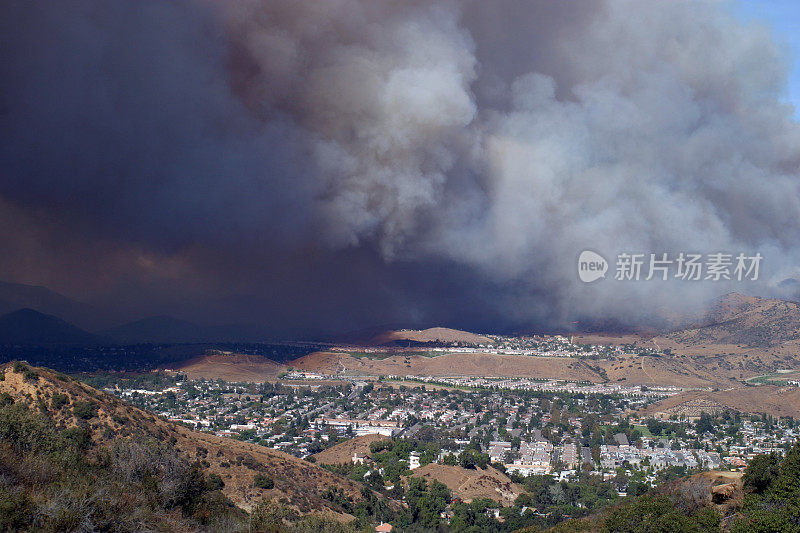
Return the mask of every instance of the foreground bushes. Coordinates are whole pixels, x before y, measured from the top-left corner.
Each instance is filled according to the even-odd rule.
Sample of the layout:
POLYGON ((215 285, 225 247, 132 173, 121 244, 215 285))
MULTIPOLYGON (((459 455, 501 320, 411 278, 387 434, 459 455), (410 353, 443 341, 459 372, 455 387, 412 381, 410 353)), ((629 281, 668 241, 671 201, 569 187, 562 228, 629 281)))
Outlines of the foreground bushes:
POLYGON ((38 531, 100 530, 111 531, 172 530, 234 530, 246 528, 246 516, 216 489, 220 483, 208 483, 199 465, 190 463, 161 443, 120 440, 110 449, 94 449, 89 430, 80 426, 59 431, 50 418, 23 405, 12 404, 0 407, 0 531, 38 531))
MULTIPOLYGON (((75 530, 122 532, 155 531, 193 531, 299 533, 342 533, 356 531, 356 527, 369 524, 371 513, 359 507, 357 515, 365 514, 360 522, 345 524, 326 518, 299 515, 289 507, 272 501, 256 503, 251 517, 236 507, 220 491, 226 484, 218 474, 206 475, 199 463, 192 463, 179 456, 171 447, 155 439, 139 440, 119 438, 109 447, 100 447, 93 442, 91 431, 82 425, 59 429, 47 414, 12 401, 0 402, 0 531, 62 532, 75 530)), ((272 478, 260 474, 255 484, 262 486, 274 486, 272 478)), ((78 414, 95 416, 95 405, 78 407, 78 414)), ((364 491, 371 499, 380 504, 369 491, 364 491)))

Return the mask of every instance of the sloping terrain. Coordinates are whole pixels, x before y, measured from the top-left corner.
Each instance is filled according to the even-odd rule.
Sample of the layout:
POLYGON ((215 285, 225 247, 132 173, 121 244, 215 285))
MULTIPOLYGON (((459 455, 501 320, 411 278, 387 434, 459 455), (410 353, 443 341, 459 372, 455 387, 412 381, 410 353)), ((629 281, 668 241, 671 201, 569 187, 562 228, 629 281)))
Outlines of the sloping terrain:
POLYGON ((706 320, 706 324, 701 327, 685 329, 666 335, 666 338, 687 347, 711 344, 738 345, 750 348, 754 347, 765 348, 786 342, 800 340, 800 305, 794 302, 775 299, 765 299, 733 293, 720 299, 711 310, 706 320))
POLYGON ((96 331, 114 322, 110 314, 85 303, 73 300, 45 287, 0 281, 0 314, 4 314, 21 309, 32 309, 41 313, 58 316, 69 322, 89 331, 96 331))
POLYGON ((523 487, 513 482, 503 473, 490 466, 485 469, 469 469, 458 466, 452 466, 432 463, 414 470, 412 476, 425 478, 429 481, 436 480, 446 485, 454 494, 467 502, 477 498, 488 498, 499 502, 505 506, 512 505, 518 496, 524 491, 523 487))
POLYGON ((667 416, 674 414, 692 416, 699 416, 701 411, 710 412, 727 409, 735 410, 747 413, 764 413, 779 417, 800 417, 800 387, 780 387, 768 385, 761 386, 742 386, 723 390, 711 391, 691 391, 667 398, 649 406, 639 412, 645 416, 667 416))
POLYGON ((170 368, 186 373, 191 379, 222 379, 226 381, 242 381, 257 382, 274 381, 280 374, 286 370, 286 366, 259 355, 223 353, 214 352, 205 354, 175 365, 171 365, 170 368))
POLYGON ((387 439, 387 437, 379 434, 369 434, 358 436, 341 443, 337 444, 314 455, 317 464, 347 464, 352 462, 352 458, 355 452, 369 456, 370 450, 370 443, 387 439))
POLYGON ((466 376, 552 377, 556 378, 601 381, 599 375, 588 368, 583 362, 570 358, 517 356, 482 353, 459 353, 430 357, 415 355, 406 357, 402 355, 388 357, 384 359, 357 358, 345 353, 327 352, 316 352, 292 361, 289 365, 299 369, 330 374, 449 376, 457 375, 466 376))
POLYGON ((328 488, 334 488, 355 502, 362 500, 361 485, 290 455, 261 446, 190 430, 132 406, 112 396, 64 376, 42 368, 33 368, 18 364, 3 364, 4 378, 0 383, 0 394, 5 393, 18 404, 25 404, 34 410, 44 410, 60 427, 85 427, 91 437, 92 453, 97 454, 122 441, 163 443, 191 462, 200 461, 206 474, 218 474, 224 483, 222 493, 243 509, 248 509, 255 503, 265 499, 273 498, 288 504, 301 513, 321 511, 340 514, 342 508, 321 496, 328 488), (254 488, 255 474, 263 474, 275 481, 272 489, 254 488))
POLYGON ((316 352, 290 362, 290 366, 303 370, 334 375, 360 375, 512 377, 545 378, 567 380, 600 382, 609 381, 627 384, 688 386, 707 387, 719 383, 720 379, 714 372, 693 366, 689 360, 677 358, 628 356, 612 360, 586 361, 574 358, 558 357, 537 357, 518 355, 502 355, 486 353, 457 353, 431 357, 415 355, 409 356, 398 355, 380 359, 356 357, 340 352, 316 352))
POLYGON ((739 293, 731 292, 716 299, 703 317, 695 327, 700 327, 723 322, 730 320, 763 304, 766 300, 758 297, 750 296, 739 293))
POLYGON ((491 338, 481 335, 465 331, 441 327, 435 327, 422 330, 392 330, 384 332, 374 337, 370 343, 378 345, 391 343, 399 341, 411 341, 419 343, 441 343, 445 344, 490 345, 494 343, 491 338))
POLYGON ((85 331, 54 316, 41 313, 32 309, 20 309, 0 317, 0 344, 80 344, 91 345, 108 343, 106 339, 85 331))
MULTIPOLYGON (((374 375, 527 377, 600 382, 608 381, 634 385, 701 387, 726 389, 741 386, 744 381, 769 372, 800 369, 800 306, 794 302, 758 298, 732 293, 718 300, 693 327, 662 335, 637 335, 585 334, 576 336, 577 342, 599 344, 630 344, 648 350, 651 354, 628 353, 609 360, 583 360, 572 358, 515 356, 486 353, 451 353, 433 357, 405 354, 392 355, 384 358, 354 357, 343 351, 331 352, 316 352, 291 362, 291 366, 305 370, 335 375, 374 375)), ((376 341, 393 342, 399 338, 421 341, 439 339, 479 342, 490 339, 461 332, 452 336, 441 334, 442 327, 429 330, 387 332, 376 341)))

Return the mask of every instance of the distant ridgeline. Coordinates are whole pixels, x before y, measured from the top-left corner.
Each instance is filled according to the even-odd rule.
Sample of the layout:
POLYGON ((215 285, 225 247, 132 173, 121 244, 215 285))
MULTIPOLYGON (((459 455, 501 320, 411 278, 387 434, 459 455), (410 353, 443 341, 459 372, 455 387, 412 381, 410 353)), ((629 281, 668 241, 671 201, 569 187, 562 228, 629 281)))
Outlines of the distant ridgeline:
POLYGON ((212 349, 221 352, 230 352, 244 354, 261 355, 277 362, 289 361, 309 354, 319 348, 309 345, 296 345, 261 343, 202 343, 200 344, 152 344, 116 345, 46 344, 0 344, 0 363, 16 360, 24 360, 35 366, 42 366, 69 373, 101 370, 105 371, 118 370, 149 370, 169 364, 184 361, 212 349))

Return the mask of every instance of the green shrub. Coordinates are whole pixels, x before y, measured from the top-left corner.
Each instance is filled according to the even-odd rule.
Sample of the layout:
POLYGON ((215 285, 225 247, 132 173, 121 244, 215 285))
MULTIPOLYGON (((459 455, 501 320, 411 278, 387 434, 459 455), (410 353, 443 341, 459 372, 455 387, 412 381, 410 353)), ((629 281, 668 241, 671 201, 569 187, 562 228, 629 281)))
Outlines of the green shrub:
POLYGON ((71 427, 62 431, 62 435, 66 443, 71 445, 81 450, 86 449, 92 444, 91 433, 87 428, 77 427, 71 427))
POLYGON ((28 370, 24 371, 23 376, 24 381, 29 382, 37 382, 39 378, 39 374, 32 370, 28 369, 28 370))
POLYGON ((66 394, 58 393, 54 393, 51 399, 51 408, 54 410, 60 410, 61 408, 69 403, 69 398, 66 394))
POLYGON ((92 418, 96 416, 96 407, 93 403, 89 402, 82 402, 75 402, 73 405, 73 412, 74 416, 80 419, 87 420, 92 418))
POLYGON ((206 483, 207 489, 211 491, 216 490, 221 490, 225 485, 225 484, 221 477, 218 474, 212 473, 207 476, 206 483))
POLYGON ((13 405, 15 402, 14 398, 9 394, 5 392, 4 392, 0 394, 0 407, 9 406, 9 405, 13 405))
POLYGON ((254 485, 259 488, 264 489, 270 489, 274 488, 274 482, 272 478, 264 474, 259 473, 254 476, 254 485))
POLYGON ((0 530, 5 531, 21 531, 30 527, 33 517, 34 506, 24 491, 13 488, 10 489, 0 488, 0 530))

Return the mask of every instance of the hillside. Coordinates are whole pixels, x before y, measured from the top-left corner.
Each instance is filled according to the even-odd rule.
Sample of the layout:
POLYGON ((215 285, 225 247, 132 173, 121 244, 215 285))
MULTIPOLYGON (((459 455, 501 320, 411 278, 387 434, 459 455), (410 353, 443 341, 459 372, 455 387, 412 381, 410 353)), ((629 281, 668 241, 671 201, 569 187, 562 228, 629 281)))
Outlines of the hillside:
POLYGON ((32 309, 20 309, 0 317, 0 344, 101 344, 108 343, 107 339, 89 333, 54 316, 41 313, 32 309))
POLYGON ((696 327, 700 327, 725 322, 756 308, 761 305, 767 300, 757 297, 745 295, 740 293, 732 292, 717 298, 712 304, 696 327))
POLYGON ((351 463, 354 453, 357 453, 369 456, 370 452, 370 443, 386 439, 387 437, 377 434, 370 434, 368 435, 361 435, 330 447, 314 455, 316 464, 346 464, 351 463))
POLYGON ((800 387, 780 387, 768 385, 760 386, 742 386, 723 390, 709 391, 697 391, 687 392, 667 398, 649 406, 639 412, 643 415, 667 418, 673 414, 692 416, 698 416, 703 411, 711 413, 726 409, 736 410, 747 413, 764 413, 779 417, 800 417, 800 387))
POLYGON ((275 362, 265 357, 257 355, 212 352, 191 359, 176 365, 170 365, 170 368, 186 373, 192 379, 222 379, 226 381, 242 381, 257 382, 274 381, 280 374, 286 370, 286 366, 275 362))
POLYGON ((390 330, 377 335, 372 339, 371 344, 380 345, 409 341, 420 343, 466 344, 472 345, 493 344, 494 341, 488 337, 460 330, 441 327, 434 327, 423 330, 390 330))
POLYGON ((721 380, 714 372, 693 366, 690 360, 677 358, 628 356, 612 360, 585 361, 573 358, 559 357, 536 357, 520 355, 502 355, 487 353, 454 353, 431 357, 416 355, 408 356, 400 355, 379 359, 356 357, 340 352, 315 352, 288 363, 292 368, 335 375, 384 375, 506 377, 550 378, 568 380, 602 382, 607 380, 623 382, 627 384, 693 386, 704 387, 716 385, 721 380))
POLYGON ((0 314, 4 314, 21 309, 32 309, 42 313, 62 317, 65 321, 75 324, 79 327, 91 331, 96 331, 109 326, 113 321, 108 314, 88 304, 74 300, 45 287, 0 281, 0 314))
POLYGON ((412 476, 425 478, 429 481, 435 480, 445 484, 453 494, 465 501, 469 501, 479 498, 486 498, 497 501, 505 506, 513 505, 518 496, 524 492, 523 487, 514 482, 503 473, 490 466, 485 469, 469 469, 458 466, 452 466, 432 463, 414 470, 412 476))
POLYGON ((764 373, 790 369, 800 369, 800 362, 797 356, 800 351, 800 307, 797 303, 778 299, 765 299, 733 293, 718 300, 709 311, 701 325, 655 337, 648 341, 658 350, 669 350, 673 355, 672 360, 681 358, 689 368, 695 368, 698 372, 709 371, 718 377, 719 384, 726 380, 742 381, 764 373))
POLYGON ((185 460, 201 464, 205 475, 217 474, 223 483, 222 494, 242 509, 249 510, 255 503, 267 499, 277 499, 300 513, 322 512, 344 516, 341 505, 323 497, 324 493, 333 489, 341 493, 341 497, 357 502, 363 499, 361 485, 287 454, 261 446, 190 430, 178 424, 172 423, 134 407, 112 396, 69 378, 41 368, 31 368, 18 363, 3 365, 4 378, 0 383, 0 395, 6 395, 17 405, 27 405, 32 411, 43 410, 56 426, 64 428, 77 427, 86 432, 91 456, 100 457, 103 453, 124 443, 163 443, 185 460), (253 480, 258 473, 269 477, 274 483, 273 488, 256 488, 253 480))
POLYGON ((731 293, 717 301, 708 314, 702 326, 678 331, 664 336, 668 339, 685 347, 699 346, 708 344, 737 345, 747 348, 764 348, 800 339, 800 307, 797 303, 783 300, 750 297, 735 293, 731 293))

